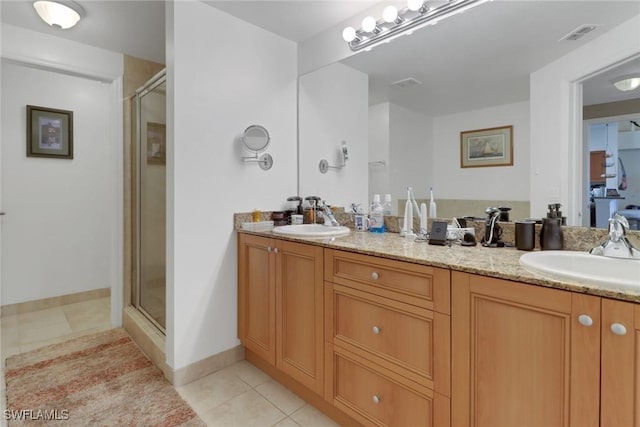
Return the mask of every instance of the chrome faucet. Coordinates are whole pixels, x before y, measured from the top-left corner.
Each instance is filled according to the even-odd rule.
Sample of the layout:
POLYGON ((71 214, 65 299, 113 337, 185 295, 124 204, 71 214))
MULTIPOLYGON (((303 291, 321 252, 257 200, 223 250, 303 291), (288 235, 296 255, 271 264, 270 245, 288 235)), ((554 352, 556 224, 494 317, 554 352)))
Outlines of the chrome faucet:
POLYGON ((327 203, 323 201, 322 206, 322 215, 324 219, 324 225, 327 226, 336 226, 334 227, 340 226, 340 225, 333 214, 333 211, 332 211, 330 206, 326 204, 327 203))
POLYGON ((623 216, 616 213, 613 218, 609 219, 608 233, 609 237, 606 241, 590 250, 591 254, 617 258, 640 259, 640 250, 633 245, 626 236, 626 232, 629 228, 628 220, 623 216))

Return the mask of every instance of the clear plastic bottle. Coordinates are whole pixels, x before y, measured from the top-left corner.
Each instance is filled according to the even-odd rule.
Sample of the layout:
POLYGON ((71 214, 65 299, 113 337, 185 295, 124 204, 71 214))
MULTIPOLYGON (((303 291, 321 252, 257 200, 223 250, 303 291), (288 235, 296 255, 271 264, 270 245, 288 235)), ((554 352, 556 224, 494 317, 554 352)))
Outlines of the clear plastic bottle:
POLYGON ((373 202, 371 206, 370 213, 370 231, 376 233, 384 233, 385 229, 384 224, 384 217, 382 204, 380 202, 380 194, 375 194, 373 198, 373 202))
POLYGON ((382 206, 383 208, 383 215, 387 216, 391 216, 392 215, 391 196, 390 194, 385 194, 384 198, 384 202, 382 206))

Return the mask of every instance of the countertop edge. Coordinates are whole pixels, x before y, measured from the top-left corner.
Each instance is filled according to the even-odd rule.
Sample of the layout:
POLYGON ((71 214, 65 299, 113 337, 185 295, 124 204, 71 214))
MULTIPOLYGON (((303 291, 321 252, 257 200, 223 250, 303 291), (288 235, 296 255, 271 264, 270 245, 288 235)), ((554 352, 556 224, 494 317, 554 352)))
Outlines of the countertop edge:
POLYGON ((520 266, 518 261, 519 257, 528 252, 510 248, 487 248, 479 246, 467 248, 454 245, 452 248, 407 241, 396 233, 385 233, 381 235, 370 236, 371 233, 352 231, 350 235, 337 238, 306 238, 278 235, 268 231, 235 230, 240 233, 272 238, 280 240, 309 244, 326 248, 379 257, 433 267, 513 281, 534 285, 632 302, 640 302, 640 292, 602 288, 595 285, 559 280, 545 277, 531 273, 520 266), (413 256, 409 254, 400 254, 397 250, 381 248, 384 244, 385 239, 397 246, 400 242, 404 248, 408 245, 417 245, 424 246, 419 256, 413 256), (445 253, 441 251, 459 250, 456 258, 468 254, 476 258, 475 264, 467 260, 460 262, 453 262, 446 259, 451 252, 445 253), (362 244, 352 243, 359 238, 362 244), (378 245, 366 244, 371 241, 378 245), (430 251, 434 256, 429 256, 430 251), (491 268, 486 267, 487 263, 491 268))

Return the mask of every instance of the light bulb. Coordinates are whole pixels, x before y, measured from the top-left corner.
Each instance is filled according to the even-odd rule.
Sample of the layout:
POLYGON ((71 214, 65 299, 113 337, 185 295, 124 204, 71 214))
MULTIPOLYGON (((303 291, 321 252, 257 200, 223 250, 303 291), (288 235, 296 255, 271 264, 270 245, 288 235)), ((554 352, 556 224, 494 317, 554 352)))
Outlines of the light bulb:
POLYGON ((345 41, 348 42, 355 40, 356 36, 356 30, 352 27, 346 27, 343 31, 342 36, 345 41))
POLYGON ((377 24, 375 18, 371 17, 372 16, 368 16, 363 19, 362 23, 362 27, 363 31, 368 32, 373 32, 375 29, 377 24))
POLYGON ((385 8, 382 15, 385 22, 390 23, 394 22, 397 18, 398 17, 398 13, 397 8, 392 5, 390 5, 386 7, 385 8))
POLYGON ((423 5, 424 1, 425 0, 408 0, 407 2, 407 6, 409 10, 413 11, 417 11, 421 9, 423 5))

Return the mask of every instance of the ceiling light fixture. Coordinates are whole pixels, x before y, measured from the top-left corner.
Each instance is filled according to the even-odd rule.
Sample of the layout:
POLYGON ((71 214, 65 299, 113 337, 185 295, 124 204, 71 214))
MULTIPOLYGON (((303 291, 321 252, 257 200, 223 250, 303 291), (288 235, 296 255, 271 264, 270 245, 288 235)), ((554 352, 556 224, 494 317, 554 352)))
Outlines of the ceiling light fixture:
POLYGON ((637 89, 640 85, 640 74, 636 75, 625 76, 617 79, 612 82, 617 89, 621 91, 629 91, 637 89))
POLYGON ((85 14, 84 9, 78 4, 73 1, 67 0, 38 0, 33 3, 34 7, 41 19, 43 19, 48 25, 64 29, 68 29, 76 25, 85 14))
POLYGON ((384 40, 389 40, 425 25, 434 24, 443 19, 471 8, 490 0, 449 0, 442 5, 440 1, 435 7, 429 7, 425 4, 425 0, 408 0, 407 7, 399 11, 393 6, 388 6, 384 9, 382 19, 376 21, 374 17, 367 16, 362 22, 361 28, 357 30, 352 27, 346 27, 343 32, 343 39, 348 43, 351 50, 356 51, 366 48, 370 48, 384 40))

